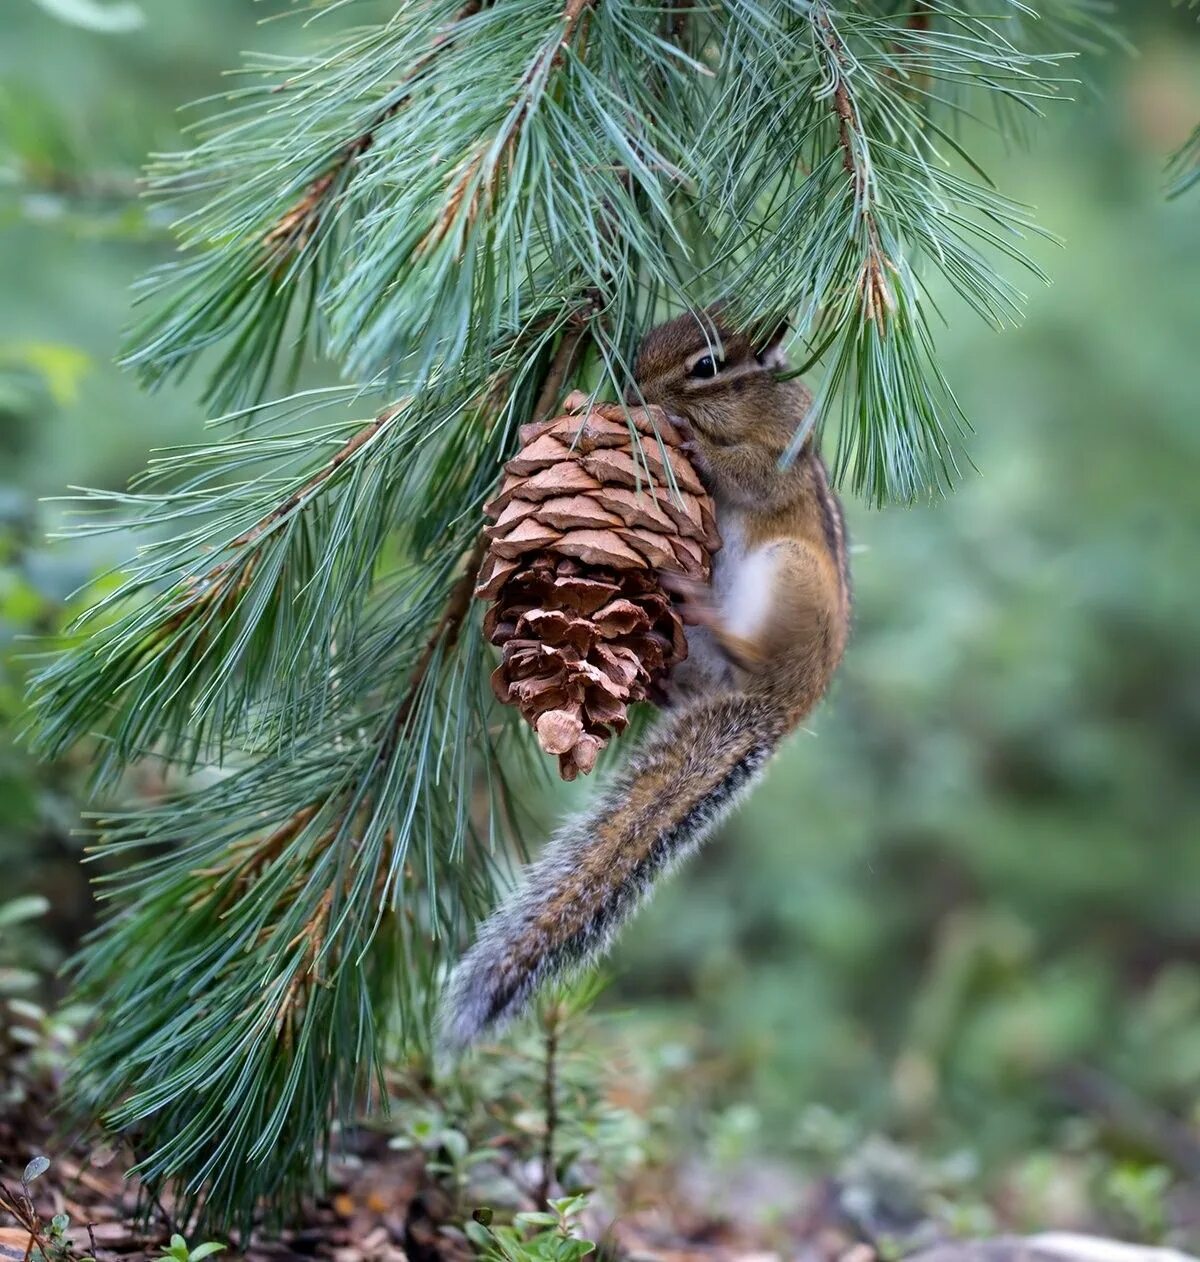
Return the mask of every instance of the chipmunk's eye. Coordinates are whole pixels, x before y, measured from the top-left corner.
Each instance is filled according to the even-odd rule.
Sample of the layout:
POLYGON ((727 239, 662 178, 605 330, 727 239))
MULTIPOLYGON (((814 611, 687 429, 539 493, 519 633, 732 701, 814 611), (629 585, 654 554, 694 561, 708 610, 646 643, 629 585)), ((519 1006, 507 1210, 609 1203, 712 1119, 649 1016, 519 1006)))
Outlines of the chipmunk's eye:
POLYGON ((724 360, 710 355, 706 355, 697 360, 691 369, 689 375, 694 378, 706 379, 714 377, 724 366, 724 360))

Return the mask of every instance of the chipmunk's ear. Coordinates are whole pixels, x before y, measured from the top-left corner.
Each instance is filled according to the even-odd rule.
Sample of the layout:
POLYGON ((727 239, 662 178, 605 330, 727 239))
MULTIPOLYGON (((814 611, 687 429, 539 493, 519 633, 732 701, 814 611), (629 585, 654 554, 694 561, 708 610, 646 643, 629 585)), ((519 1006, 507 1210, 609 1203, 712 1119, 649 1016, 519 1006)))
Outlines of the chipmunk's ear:
POLYGON ((783 346, 783 342, 791 329, 790 320, 785 317, 765 321, 759 326, 762 331, 761 336, 756 334, 753 339, 755 350, 755 357, 762 366, 774 370, 780 370, 787 367, 783 346))

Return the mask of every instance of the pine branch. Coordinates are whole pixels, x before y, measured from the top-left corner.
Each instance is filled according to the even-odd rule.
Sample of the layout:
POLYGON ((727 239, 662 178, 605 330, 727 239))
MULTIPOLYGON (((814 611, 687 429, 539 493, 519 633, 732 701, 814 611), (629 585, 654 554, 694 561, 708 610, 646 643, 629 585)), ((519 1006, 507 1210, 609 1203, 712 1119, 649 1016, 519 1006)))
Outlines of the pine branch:
MULTIPOLYGON (((852 179, 857 217, 866 233, 867 247, 862 264, 858 286, 861 297, 863 317, 869 322, 885 319, 896 312, 896 303, 887 283, 887 272, 897 273, 897 268, 882 249, 879 224, 874 210, 874 193, 868 145, 858 112, 845 77, 847 62, 846 51, 826 12, 819 11, 816 20, 827 50, 837 67, 833 97, 845 169, 852 179)), ((928 29, 928 11, 909 19, 908 25, 912 30, 928 29)))
MULTIPOLYGON (((295 253, 304 249, 320 229, 331 202, 352 167, 373 146, 378 130, 402 110, 411 98, 408 94, 384 106, 366 128, 345 144, 327 171, 313 180, 300 198, 265 234, 264 243, 278 270, 295 253)), ((468 0, 457 12, 450 28, 437 34, 429 51, 419 58, 405 75, 406 83, 411 84, 426 70, 441 48, 455 40, 454 28, 479 12, 489 0, 468 0)))
MULTIPOLYGON (((88 630, 87 653, 55 657, 35 683, 35 697, 46 719, 39 738, 47 749, 63 749, 96 728, 109 734, 108 758, 97 771, 152 751, 174 758, 190 747, 190 761, 219 755, 228 741, 281 678, 281 660, 325 670, 335 637, 350 646, 399 488, 384 475, 419 446, 424 413, 413 405, 387 409, 345 440, 343 425, 294 433, 263 433, 161 458, 154 472, 157 480, 173 485, 181 468, 192 472, 191 481, 156 494, 89 497, 95 504, 127 508, 124 520, 105 513, 81 532, 110 532, 134 524, 143 532, 168 527, 183 532, 147 545, 136 568, 86 612, 67 642, 88 630), (352 552, 341 546, 344 531, 361 518, 376 525, 358 532, 358 545, 352 552), (314 474, 303 470, 313 453, 333 442, 337 450, 314 474), (240 691, 235 701, 228 688, 235 680, 240 691), (299 474, 288 475, 287 464, 301 465, 299 474)), ((286 709, 295 692, 286 688, 269 710, 286 709)), ((313 401, 301 398, 295 408, 305 416, 313 401)))
MULTIPOLYGON (((1169 183, 1167 192, 1168 198, 1173 199, 1183 196, 1200 183, 1200 125, 1197 126, 1188 139, 1170 158, 1167 171, 1169 183)), ((1185 4, 1189 9, 1200 10, 1200 0, 1172 0, 1177 5, 1185 4)))
POLYGON ((355 170, 403 109, 442 49, 453 46, 456 28, 484 8, 483 0, 450 9, 444 0, 416 11, 409 9, 381 27, 353 30, 325 56, 282 63, 267 60, 252 68, 257 73, 279 77, 278 82, 230 94, 226 112, 216 116, 216 133, 185 155, 161 155, 149 170, 149 188, 170 205, 183 205, 199 193, 207 202, 175 224, 192 256, 153 273, 141 287, 142 298, 169 296, 154 316, 134 328, 124 360, 151 386, 187 372, 196 356, 224 341, 228 346, 212 368, 205 398, 218 409, 232 409, 263 399, 273 385, 293 382, 306 348, 320 350, 318 297, 336 261, 355 170), (405 51, 410 50, 411 70, 374 105, 369 103, 405 51), (263 132, 281 126, 282 136, 244 138, 257 127, 263 132), (288 339, 294 344, 289 359, 281 364, 288 339), (345 127, 336 125, 340 111, 350 114, 345 127), (207 228, 210 214, 220 220, 207 228))
POLYGON ((1178 198, 1189 192, 1200 183, 1200 126, 1198 126, 1187 141, 1172 157, 1168 171, 1170 182, 1168 193, 1169 198, 1178 198))
MULTIPOLYGON (((481 915, 491 902, 494 875, 491 848, 497 821, 513 815, 494 745, 486 646, 478 633, 464 637, 484 541, 471 514, 472 543, 413 573, 422 595, 406 592, 399 631, 393 606, 336 658, 338 704, 286 750, 167 801, 102 823, 101 853, 134 860, 110 881, 113 907, 80 963, 79 994, 102 1002, 109 1016, 84 1047, 75 1081, 77 1109, 139 1136, 139 1173, 151 1189, 171 1188, 185 1218, 199 1212, 248 1231, 260 1207, 280 1216, 314 1184, 314 1153, 327 1150, 334 1122, 351 1118, 369 1094, 382 1038, 375 1021, 399 1018, 401 1041, 418 1046, 424 1039, 443 955, 467 919, 481 915), (484 759, 494 781, 486 821, 469 812, 476 765, 484 759)), ((561 326, 537 376, 516 391, 517 419, 550 417, 585 348, 590 326, 578 319, 561 326)), ((397 410, 392 408, 344 442, 332 458, 235 542, 248 550, 364 453, 376 448, 397 410)))
POLYGON ((811 424, 832 431, 835 474, 871 499, 908 498, 954 481, 966 421, 937 366, 929 320, 935 309, 925 270, 936 273, 989 323, 1001 328, 1020 319, 1023 295, 984 253, 998 253, 1029 268, 1018 242, 1037 228, 1023 209, 994 192, 977 168, 978 183, 953 171, 948 154, 970 161, 951 128, 974 113, 968 93, 991 95, 1032 111, 1060 85, 1050 75, 1060 58, 1024 52, 1004 37, 999 19, 973 16, 946 0, 928 0, 928 24, 842 12, 819 0, 789 26, 770 15, 725 53, 737 69, 713 129, 732 138, 731 169, 719 199, 722 238, 718 253, 734 262, 737 305, 749 321, 783 309, 798 311, 797 329, 816 349, 811 359, 824 364, 811 424), (797 85, 796 45, 806 34, 812 50, 797 85))
MULTIPOLYGON (((521 324, 590 287, 611 291, 616 273, 594 230, 592 208, 620 199, 623 222, 632 218, 633 194, 614 172, 623 167, 640 188, 672 166, 657 153, 638 109, 649 101, 646 65, 663 63, 672 82, 682 75, 659 41, 646 39, 619 94, 597 80, 585 93, 565 93, 559 84, 590 76, 581 55, 591 5, 529 3, 500 15, 486 6, 454 23, 455 39, 443 39, 429 58, 428 41, 442 31, 438 10, 406 8, 384 27, 360 35, 326 59, 324 82, 305 64, 287 67, 284 92, 252 92, 217 119, 213 133, 190 153, 159 161, 153 183, 177 200, 202 193, 207 200, 179 222, 193 257, 153 277, 147 292, 166 301, 138 331, 128 360, 154 382, 180 371, 210 346, 228 346, 213 375, 214 398, 220 403, 261 397, 284 341, 335 353, 358 378, 397 380, 408 363, 415 383, 463 369, 475 374, 503 325, 521 324), (353 129, 349 162, 344 130, 332 150, 326 137, 330 118, 351 99, 350 86, 385 77, 411 50, 416 62, 353 129), (263 239, 301 243, 283 269, 265 264, 263 239), (264 94, 271 101, 266 115, 248 115, 264 94), (293 306, 304 318, 284 336, 293 306), (418 290, 430 301, 408 302, 418 290)), ((610 60, 615 40, 629 34, 628 15, 605 29, 598 53, 610 60)), ((622 276, 616 301, 627 305, 632 285, 622 276)))
POLYGON ((498 137, 485 137, 476 151, 465 158, 447 190, 441 213, 417 247, 418 252, 435 249, 454 231, 460 243, 476 222, 483 209, 493 210, 499 191, 499 182, 504 168, 512 162, 514 150, 520 141, 523 127, 531 112, 531 99, 539 84, 563 64, 565 54, 586 12, 596 0, 568 0, 563 9, 560 32, 549 38, 538 56, 534 58, 517 87, 505 126, 498 137))

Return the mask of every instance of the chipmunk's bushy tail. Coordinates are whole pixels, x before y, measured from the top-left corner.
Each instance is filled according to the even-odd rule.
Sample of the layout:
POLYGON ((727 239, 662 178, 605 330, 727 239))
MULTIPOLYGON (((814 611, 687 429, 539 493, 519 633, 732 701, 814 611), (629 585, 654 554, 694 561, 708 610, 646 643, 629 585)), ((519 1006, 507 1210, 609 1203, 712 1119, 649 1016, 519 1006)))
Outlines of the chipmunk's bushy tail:
POLYGON ((752 784, 785 733, 776 708, 745 694, 721 694, 667 717, 586 814, 564 826, 526 872, 519 888, 486 922, 450 980, 441 1015, 441 1046, 449 1054, 461 1053, 487 1031, 498 1028, 522 1011, 542 984, 586 966, 604 952, 620 928, 649 895, 657 879, 694 852, 752 784))

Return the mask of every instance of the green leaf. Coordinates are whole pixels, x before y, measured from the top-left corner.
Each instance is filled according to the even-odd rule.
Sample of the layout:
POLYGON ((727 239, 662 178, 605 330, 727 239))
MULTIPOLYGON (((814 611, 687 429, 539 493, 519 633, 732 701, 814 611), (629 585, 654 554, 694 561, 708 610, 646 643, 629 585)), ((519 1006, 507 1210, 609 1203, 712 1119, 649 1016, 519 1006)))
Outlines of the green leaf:
POLYGON ((31 990, 40 983, 41 979, 40 975, 29 970, 0 966, 0 995, 13 995, 19 992, 31 990))
POLYGON ((29 1161, 24 1170, 22 1178, 24 1183, 28 1184, 33 1182, 46 1172, 50 1167, 50 1160, 42 1154, 29 1161))
POLYGON ((514 1216, 514 1221, 521 1226, 544 1226, 553 1227, 559 1224, 559 1215, 542 1211, 529 1211, 519 1213, 514 1216))
POLYGON ((464 1231, 470 1241, 482 1251, 487 1249, 493 1242, 493 1234, 489 1226, 475 1219, 465 1221, 463 1225, 464 1231))
POLYGON ((108 3, 103 3, 99 0, 33 0, 37 5, 60 21, 100 33, 125 33, 139 28, 146 22, 141 6, 131 0, 112 0, 108 3))
POLYGON ((203 1259, 225 1250, 227 1246, 222 1243, 209 1241, 200 1245, 188 1253, 188 1262, 202 1262, 203 1259))
POLYGON ((20 342, 4 348, 3 358, 26 366, 35 372, 44 380, 54 402, 60 406, 66 406, 79 401, 81 381, 93 365, 91 356, 73 346, 58 343, 40 342, 20 342))
POLYGON ((467 1155, 469 1148, 469 1142, 466 1136, 459 1131, 452 1129, 446 1129, 439 1135, 441 1146, 445 1148, 453 1162, 461 1163, 467 1155))
POLYGON ((42 917, 50 910, 50 901, 41 895, 29 895, 0 904, 0 930, 8 929, 15 925, 42 917))

